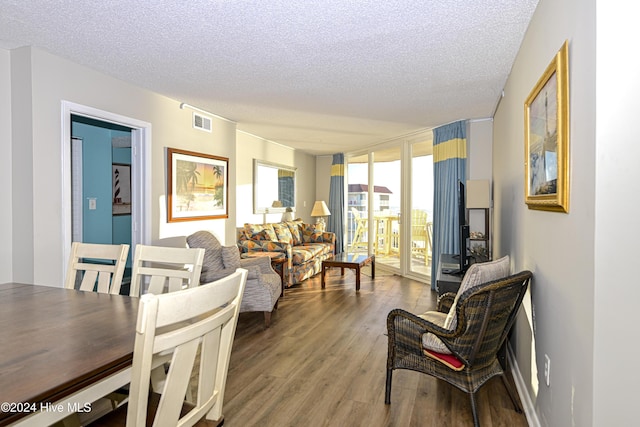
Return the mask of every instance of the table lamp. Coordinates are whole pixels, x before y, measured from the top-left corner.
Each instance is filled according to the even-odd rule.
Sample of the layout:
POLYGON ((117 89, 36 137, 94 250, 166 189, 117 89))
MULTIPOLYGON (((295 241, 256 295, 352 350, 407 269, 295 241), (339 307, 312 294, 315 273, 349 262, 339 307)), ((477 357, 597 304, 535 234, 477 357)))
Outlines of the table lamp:
POLYGON ((311 214, 312 217, 317 217, 316 224, 317 228, 321 229, 323 232, 325 229, 325 224, 324 217, 331 215, 331 214, 325 202, 323 201, 315 201, 311 214))
POLYGON ((466 208, 469 209, 487 209, 491 207, 490 194, 490 184, 489 180, 466 180, 467 193, 466 208))
POLYGON ((286 207, 285 211, 282 216, 281 221, 281 222, 292 221, 293 219, 293 214, 292 216, 293 208, 291 207, 286 207))

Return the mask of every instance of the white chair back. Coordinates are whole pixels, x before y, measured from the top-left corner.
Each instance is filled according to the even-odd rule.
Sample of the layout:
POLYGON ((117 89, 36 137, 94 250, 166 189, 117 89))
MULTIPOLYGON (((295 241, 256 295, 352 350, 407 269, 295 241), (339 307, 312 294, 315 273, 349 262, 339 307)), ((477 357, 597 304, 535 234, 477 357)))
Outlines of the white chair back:
POLYGON ((119 294, 121 286, 130 245, 124 244, 120 245, 96 244, 77 242, 73 242, 70 253, 65 282, 65 289, 75 289, 78 281, 80 282, 79 289, 85 291, 96 291, 100 293, 119 294), (79 279, 79 272, 83 273, 81 281, 79 279))
POLYGON ((159 295, 146 294, 141 297, 137 323, 127 421, 127 427, 146 425, 150 378, 154 365, 154 355, 171 352, 172 356, 169 369, 155 416, 154 426, 193 425, 205 416, 209 420, 222 420, 222 407, 230 356, 240 305, 246 282, 247 270, 239 269, 235 273, 220 280, 182 291, 159 295), (180 417, 196 360, 200 348, 200 357, 197 393, 195 403, 184 416, 180 417))
POLYGON ((139 296, 144 293, 160 294, 198 286, 204 257, 204 249, 166 247, 142 245, 136 245, 134 260, 132 267, 132 274, 130 292, 130 296, 139 296))

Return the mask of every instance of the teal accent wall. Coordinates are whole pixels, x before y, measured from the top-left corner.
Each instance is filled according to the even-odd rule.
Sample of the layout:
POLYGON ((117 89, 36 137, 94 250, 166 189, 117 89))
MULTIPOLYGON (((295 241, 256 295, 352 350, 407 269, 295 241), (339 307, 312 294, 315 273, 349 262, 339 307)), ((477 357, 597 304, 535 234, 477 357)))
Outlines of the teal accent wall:
POLYGON ((83 206, 83 242, 108 244, 112 244, 112 205, 111 201, 112 187, 111 180, 112 173, 111 162, 111 130, 76 122, 72 122, 72 135, 83 140, 82 156, 83 166, 82 170, 83 186, 82 202, 83 206), (89 209, 90 201, 95 197, 96 204, 95 209, 89 209))
MULTIPOLYGON (((131 130, 114 125, 82 117, 73 116, 72 125, 72 136, 83 139, 83 178, 83 241, 89 243, 114 244, 131 244, 132 224, 132 215, 112 215, 112 163, 131 164, 131 148, 112 148, 112 139, 116 137, 131 136, 131 130), (89 198, 96 198, 96 210, 89 209, 89 198)), ((128 257, 127 266, 131 266, 132 256, 128 257)))

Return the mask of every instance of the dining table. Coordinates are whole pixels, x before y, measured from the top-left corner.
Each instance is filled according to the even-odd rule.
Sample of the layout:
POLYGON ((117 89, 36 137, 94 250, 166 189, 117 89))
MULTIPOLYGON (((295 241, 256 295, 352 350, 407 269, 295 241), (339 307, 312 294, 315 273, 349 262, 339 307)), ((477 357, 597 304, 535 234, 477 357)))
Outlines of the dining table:
POLYGON ((89 412, 93 402, 130 382, 138 307, 138 299, 127 296, 113 295, 54 287, 17 283, 5 283, 0 285, 0 425, 40 426, 52 424, 75 412, 89 412))

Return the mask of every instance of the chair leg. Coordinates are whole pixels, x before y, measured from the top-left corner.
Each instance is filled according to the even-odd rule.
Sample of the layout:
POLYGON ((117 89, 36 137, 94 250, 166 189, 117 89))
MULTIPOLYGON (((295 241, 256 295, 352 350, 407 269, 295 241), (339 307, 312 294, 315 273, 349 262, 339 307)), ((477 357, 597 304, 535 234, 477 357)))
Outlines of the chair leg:
POLYGON ((468 393, 470 397, 471 406, 473 417, 474 423, 474 427, 478 427, 480 426, 477 408, 475 398, 475 394, 473 393, 468 393))
POLYGON ((391 387, 392 383, 392 377, 393 369, 389 368, 387 368, 386 380, 385 397, 385 404, 390 404, 391 387))
POLYGON ((516 391, 509 382, 507 377, 506 374, 502 374, 501 377, 514 406, 516 412, 518 413, 522 413, 523 411, 522 407, 520 403, 519 398, 516 391))
POLYGON ((265 311, 264 313, 265 327, 268 328, 270 327, 271 319, 271 312, 265 311))

